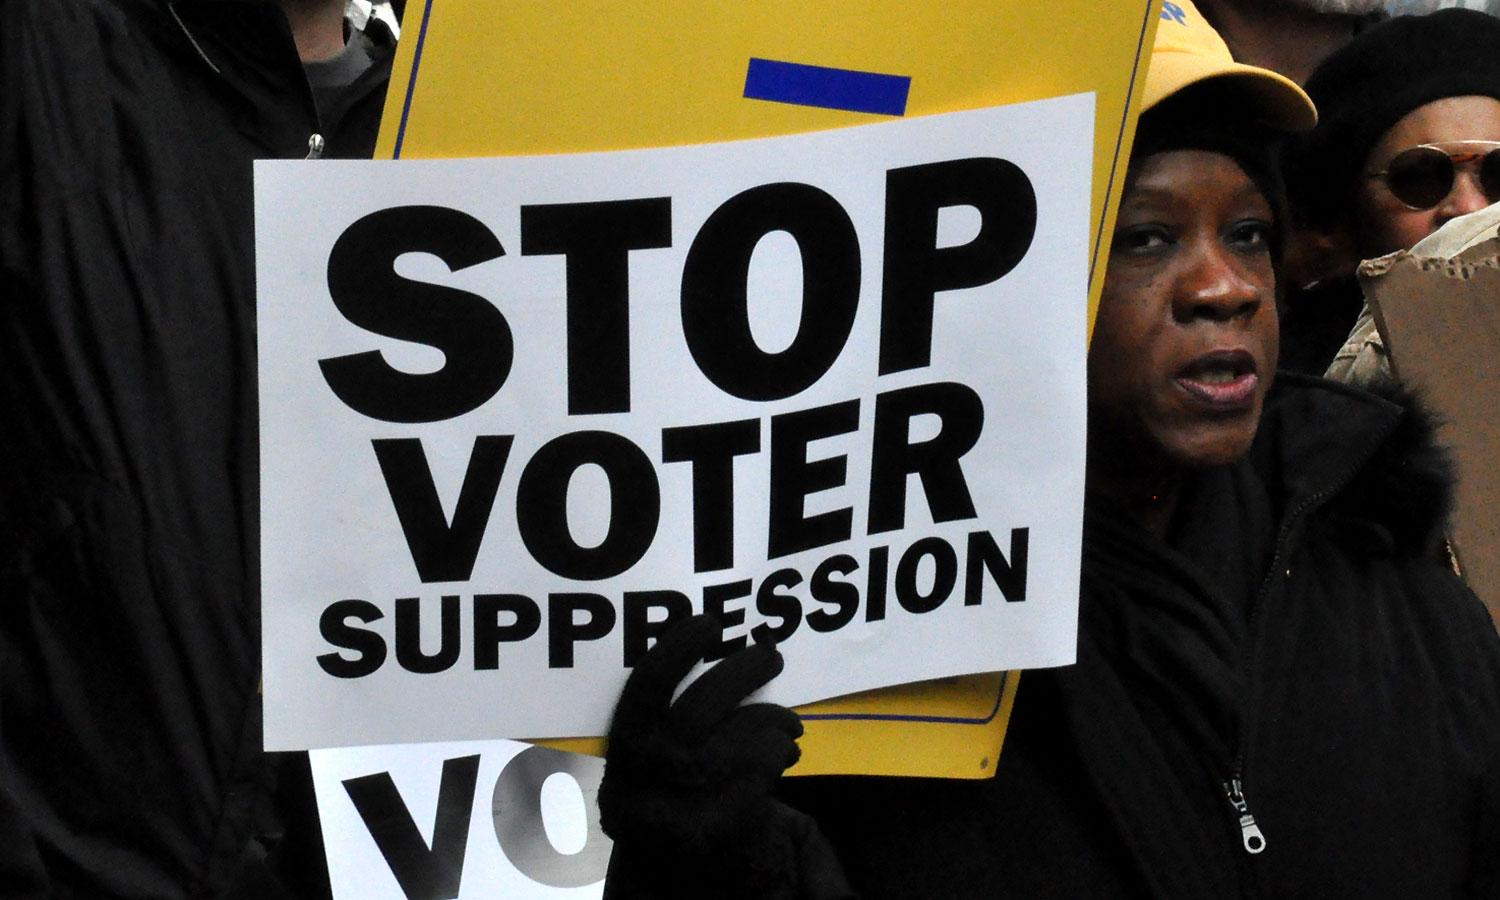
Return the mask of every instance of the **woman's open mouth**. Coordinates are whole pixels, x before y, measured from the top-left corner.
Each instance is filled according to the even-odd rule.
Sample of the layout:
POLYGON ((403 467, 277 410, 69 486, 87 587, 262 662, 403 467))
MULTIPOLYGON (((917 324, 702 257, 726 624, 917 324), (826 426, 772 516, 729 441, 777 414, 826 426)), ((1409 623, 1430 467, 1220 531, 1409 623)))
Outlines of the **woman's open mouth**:
POLYGON ((1244 349, 1213 351, 1197 358, 1181 369, 1176 376, 1177 383, 1194 398, 1221 409, 1228 410, 1246 407, 1252 404, 1259 381, 1254 357, 1244 349))

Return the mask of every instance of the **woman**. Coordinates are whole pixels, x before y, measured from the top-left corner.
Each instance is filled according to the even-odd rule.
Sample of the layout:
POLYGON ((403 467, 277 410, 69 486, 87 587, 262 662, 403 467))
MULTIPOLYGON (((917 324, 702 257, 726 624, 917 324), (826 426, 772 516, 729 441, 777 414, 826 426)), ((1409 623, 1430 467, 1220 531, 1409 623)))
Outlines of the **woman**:
MULTIPOLYGON (((795 758, 796 717, 777 706, 735 704, 780 668, 774 649, 756 646, 721 663, 670 703, 672 689, 717 632, 701 617, 667 635, 632 677, 618 709, 599 806, 617 851, 606 892, 614 896, 877 897, 1496 897, 1500 880, 1500 644, 1477 600, 1435 558, 1448 481, 1421 415, 1368 394, 1313 379, 1276 378, 1276 188, 1268 131, 1227 119, 1249 109, 1284 127, 1309 118, 1305 98, 1283 79, 1235 66, 1199 33, 1184 52, 1163 21, 1112 249, 1090 353, 1090 445, 1078 664, 1025 674, 994 779, 776 778, 795 758)), ((1189 7, 1182 28, 1204 28, 1189 7)))
MULTIPOLYGON (((1353 272, 1358 261, 1410 248, 1450 220, 1500 200, 1500 98, 1500 18, 1471 10, 1449 8, 1429 15, 1397 17, 1365 31, 1318 66, 1306 85, 1322 116, 1318 126, 1293 145, 1287 159, 1293 211, 1300 227, 1289 274, 1292 284, 1285 327, 1287 368, 1321 375, 1349 333, 1364 302, 1353 272)), ((1374 326, 1370 323, 1339 368, 1345 370, 1374 326)))

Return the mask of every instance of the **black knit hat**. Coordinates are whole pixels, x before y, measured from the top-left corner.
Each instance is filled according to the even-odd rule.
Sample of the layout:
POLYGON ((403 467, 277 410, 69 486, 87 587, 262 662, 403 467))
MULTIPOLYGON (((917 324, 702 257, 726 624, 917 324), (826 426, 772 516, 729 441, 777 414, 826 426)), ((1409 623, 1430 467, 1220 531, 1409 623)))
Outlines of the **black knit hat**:
POLYGON ((1419 107, 1445 97, 1477 95, 1500 98, 1500 19, 1477 11, 1453 8, 1425 15, 1397 17, 1369 28, 1326 59, 1313 73, 1304 87, 1319 108, 1318 127, 1291 143, 1285 169, 1292 204, 1300 220, 1315 227, 1329 227, 1351 210, 1358 177, 1371 149, 1398 120, 1419 107))

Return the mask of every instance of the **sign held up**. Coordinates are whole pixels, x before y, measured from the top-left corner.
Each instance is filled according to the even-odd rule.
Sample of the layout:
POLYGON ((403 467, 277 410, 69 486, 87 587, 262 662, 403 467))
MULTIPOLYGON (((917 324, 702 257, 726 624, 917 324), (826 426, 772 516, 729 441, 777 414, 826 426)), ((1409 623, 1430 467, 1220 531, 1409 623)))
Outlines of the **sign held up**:
POLYGON ((658 150, 476 160, 257 165, 265 663, 269 749, 484 737, 556 737, 602 733, 624 675, 668 620, 709 611, 726 623, 719 657, 752 640, 780 640, 789 664, 767 696, 791 704, 900 682, 1072 661, 1082 484, 1086 270, 1092 101, 1081 96, 812 134, 658 150))

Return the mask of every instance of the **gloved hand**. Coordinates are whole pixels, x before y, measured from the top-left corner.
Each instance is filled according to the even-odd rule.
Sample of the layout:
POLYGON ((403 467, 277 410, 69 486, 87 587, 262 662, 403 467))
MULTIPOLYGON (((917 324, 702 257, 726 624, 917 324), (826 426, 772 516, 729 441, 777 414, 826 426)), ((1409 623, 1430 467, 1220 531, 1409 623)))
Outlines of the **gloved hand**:
POLYGON ((769 644, 750 645, 713 666, 672 701, 674 689, 720 638, 720 625, 703 614, 673 625, 647 654, 629 678, 618 702, 609 736, 605 772, 598 796, 602 827, 615 843, 605 890, 605 898, 677 897, 782 898, 850 895, 830 850, 812 820, 773 797, 775 780, 801 756, 795 741, 802 733, 801 721, 791 709, 768 703, 741 705, 744 699, 782 671, 782 656, 769 644), (834 880, 836 891, 802 883, 810 866, 818 881, 834 880))

